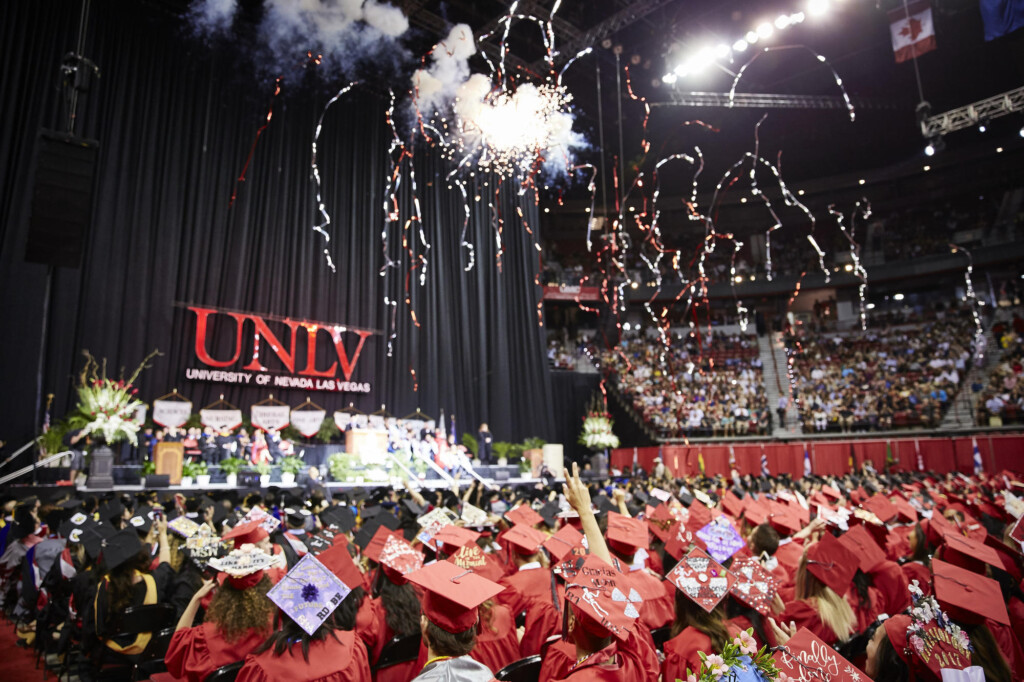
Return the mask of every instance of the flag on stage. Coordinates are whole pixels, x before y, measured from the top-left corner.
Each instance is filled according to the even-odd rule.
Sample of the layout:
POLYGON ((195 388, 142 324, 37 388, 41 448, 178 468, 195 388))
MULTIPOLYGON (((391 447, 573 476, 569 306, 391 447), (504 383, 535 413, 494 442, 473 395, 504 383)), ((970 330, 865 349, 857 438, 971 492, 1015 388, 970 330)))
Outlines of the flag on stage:
POLYGON ((441 409, 440 414, 439 423, 439 427, 441 431, 441 436, 447 441, 447 431, 446 426, 445 415, 443 409, 441 409))
POLYGON ((698 464, 701 475, 705 475, 705 464, 702 452, 698 452, 698 464))
POLYGON ((763 449, 762 445, 761 462, 761 475, 768 478, 771 474, 769 468, 767 456, 763 449))
POLYGON ((980 450, 978 446, 976 438, 972 436, 973 456, 973 460, 974 474, 977 475, 983 472, 983 465, 980 450))
POLYGON ((812 474, 812 469, 811 458, 808 450, 805 445, 804 454, 804 476, 808 476, 812 474))
POLYGON ((848 467, 851 472, 855 470, 856 467, 855 460, 854 448, 853 443, 850 443, 849 448, 848 467))
POLYGON ((916 439, 914 440, 918 472, 919 471, 923 472, 925 469, 922 455, 920 450, 919 441, 916 439))
POLYGON ((927 0, 915 0, 888 12, 888 16, 890 23, 890 32, 896 63, 900 63, 924 54, 936 48, 936 40, 931 8, 927 0))
POLYGON ((886 471, 894 464, 894 460, 890 441, 886 441, 886 471))
POLYGON ((459 443, 457 434, 456 423, 456 417, 453 412, 450 422, 451 422, 451 434, 453 438, 454 443, 457 444, 459 443))

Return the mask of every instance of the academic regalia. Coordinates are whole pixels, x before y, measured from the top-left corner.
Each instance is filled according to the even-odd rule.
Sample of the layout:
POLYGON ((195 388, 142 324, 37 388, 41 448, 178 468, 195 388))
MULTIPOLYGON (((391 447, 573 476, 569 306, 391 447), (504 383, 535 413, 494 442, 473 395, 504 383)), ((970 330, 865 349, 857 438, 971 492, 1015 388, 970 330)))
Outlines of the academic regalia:
POLYGON ((644 607, 640 611, 640 622, 649 630, 657 629, 671 624, 675 616, 675 588, 672 584, 659 579, 643 569, 626 573, 625 577, 629 585, 635 588, 643 599, 644 607))
POLYGON ((478 625, 476 643, 469 655, 474 659, 482 663, 492 671, 496 673, 507 665, 521 658, 515 622, 511 611, 506 607, 499 604, 494 604, 491 609, 489 625, 482 622, 478 625))
MULTIPOLYGON (((365 603, 374 611, 375 615, 374 623, 378 633, 375 639, 375 647, 371 651, 371 661, 376 663, 384 646, 394 638, 396 633, 386 624, 386 614, 381 598, 367 599, 365 603)), ((415 676, 422 666, 416 668, 416 661, 410 661, 374 671, 373 676, 375 682, 407 682, 415 676)))
POLYGON ((453 658, 443 658, 428 663, 414 679, 420 682, 446 682, 457 679, 461 682, 490 682, 493 678, 492 671, 481 663, 475 660, 470 655, 453 658))
POLYGON ((539 654, 542 645, 551 636, 561 632, 561 615, 559 609, 564 600, 564 588, 560 581, 554 579, 550 569, 542 567, 523 570, 501 579, 498 583, 508 588, 496 597, 498 602, 508 607, 515 616, 526 611, 525 635, 519 645, 520 656, 524 657, 539 654))
POLYGON ((880 593, 882 598, 880 606, 882 613, 893 614, 901 613, 911 605, 911 600, 908 588, 908 581, 906 576, 899 565, 889 560, 882 562, 871 570, 870 574, 873 583, 880 593))
POLYGON ((846 593, 845 598, 856 617, 856 632, 864 632, 874 622, 880 614, 887 613, 884 607, 885 599, 881 592, 875 587, 869 586, 867 590, 868 594, 868 604, 862 604, 859 595, 856 590, 852 588, 846 593))
POLYGON ((929 596, 932 591, 931 585, 932 575, 930 569, 922 563, 918 561, 909 561, 900 567, 906 578, 907 578, 908 584, 912 584, 914 580, 917 580, 924 596, 929 596))
POLYGON ((542 660, 542 664, 538 678, 538 682, 547 682, 565 677, 576 662, 576 651, 574 643, 561 639, 549 646, 542 660))
POLYGON ((199 626, 181 629, 174 633, 165 657, 165 662, 169 673, 180 680, 191 682, 201 682, 216 669, 242 660, 265 640, 269 633, 268 629, 250 629, 236 642, 228 642, 218 630, 216 624, 208 622, 199 626))
POLYGON ((829 644, 836 644, 839 638, 828 626, 823 623, 818 612, 811 602, 804 600, 798 600, 787 603, 781 616, 775 617, 778 622, 794 622, 798 628, 805 627, 822 640, 829 644))
MULTIPOLYGON (((665 660, 661 665, 662 680, 686 680, 688 667, 695 674, 699 673, 701 662, 699 652, 714 653, 710 637, 692 626, 687 626, 679 634, 665 642, 664 647, 665 660)), ((738 635, 740 631, 736 626, 726 622, 727 629, 731 637, 738 635)))
POLYGON ((377 651, 383 645, 379 645, 378 639, 382 634, 382 630, 377 620, 377 613, 371 604, 370 598, 364 598, 357 612, 355 631, 366 646, 369 652, 377 651))
POLYGON ((628 637, 623 643, 616 639, 608 646, 572 666, 565 676, 558 679, 576 682, 602 681, 655 682, 659 679, 660 668, 656 651, 631 631, 628 637))
POLYGON ((257 655, 249 654, 237 677, 237 682, 277 682, 284 679, 290 682, 370 682, 371 676, 366 648, 354 632, 336 630, 327 635, 326 639, 309 643, 309 661, 303 659, 301 644, 296 643, 279 656, 274 656, 272 648, 257 655))

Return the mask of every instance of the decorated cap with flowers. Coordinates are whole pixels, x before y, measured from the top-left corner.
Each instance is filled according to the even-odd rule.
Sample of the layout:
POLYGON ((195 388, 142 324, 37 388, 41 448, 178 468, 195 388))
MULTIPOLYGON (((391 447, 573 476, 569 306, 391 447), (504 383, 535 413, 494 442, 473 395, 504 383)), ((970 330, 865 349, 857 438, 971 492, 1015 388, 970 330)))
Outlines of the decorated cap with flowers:
POLYGON ((232 550, 228 555, 220 558, 216 557, 209 559, 208 565, 222 574, 222 582, 226 581, 234 588, 240 590, 256 585, 263 577, 267 569, 282 565, 281 557, 271 556, 252 544, 245 544, 240 547, 232 550))
POLYGON ((908 666, 913 680, 939 680, 942 676, 942 670, 963 670, 971 666, 971 652, 973 648, 966 632, 948 618, 933 596, 924 596, 916 579, 909 587, 914 602, 909 615, 900 614, 885 621, 884 626, 889 640, 897 654, 908 666))
POLYGON ((759 651, 752 633, 753 627, 741 632, 728 643, 720 654, 700 652, 701 664, 700 670, 696 671, 687 670, 687 682, 719 682, 726 680, 737 682, 759 682, 780 679, 780 672, 776 667, 772 654, 768 647, 762 647, 759 651))

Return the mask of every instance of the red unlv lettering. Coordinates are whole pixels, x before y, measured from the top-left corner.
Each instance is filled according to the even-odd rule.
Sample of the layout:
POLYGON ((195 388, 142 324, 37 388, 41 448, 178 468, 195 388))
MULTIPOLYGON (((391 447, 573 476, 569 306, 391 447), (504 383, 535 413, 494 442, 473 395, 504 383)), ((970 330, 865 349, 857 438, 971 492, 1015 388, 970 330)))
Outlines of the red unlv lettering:
POLYGON ((371 336, 373 332, 336 326, 323 326, 309 322, 288 319, 280 320, 288 332, 280 338, 268 325, 264 318, 256 314, 221 311, 214 308, 191 307, 187 308, 196 314, 195 355, 200 362, 210 367, 225 368, 237 363, 243 352, 243 327, 247 320, 253 323, 252 337, 253 342, 251 359, 242 369, 250 371, 267 371, 260 358, 268 349, 275 355, 289 373, 296 373, 298 341, 297 335, 300 328, 306 331, 306 355, 305 366, 297 371, 299 375, 314 377, 334 377, 340 365, 340 370, 346 381, 350 382, 367 337, 371 336), (211 318, 220 313, 232 319, 235 325, 233 349, 228 360, 216 360, 208 349, 207 337, 211 318), (328 368, 321 370, 316 368, 316 352, 321 330, 327 333, 337 359, 328 368), (344 335, 350 331, 358 337, 358 343, 350 358, 344 343, 344 335))

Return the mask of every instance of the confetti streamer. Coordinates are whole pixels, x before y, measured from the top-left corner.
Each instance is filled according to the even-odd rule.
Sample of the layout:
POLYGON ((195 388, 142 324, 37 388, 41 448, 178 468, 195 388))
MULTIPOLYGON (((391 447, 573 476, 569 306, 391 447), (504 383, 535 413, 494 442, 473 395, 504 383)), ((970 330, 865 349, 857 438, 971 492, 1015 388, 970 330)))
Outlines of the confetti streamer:
POLYGON ((325 229, 332 223, 321 195, 322 185, 319 167, 317 162, 318 154, 318 142, 323 126, 323 121, 329 108, 339 99, 357 85, 355 81, 341 88, 327 103, 322 111, 317 123, 313 137, 311 162, 312 172, 316 185, 316 200, 318 209, 321 215, 321 221, 313 226, 313 230, 321 234, 324 240, 325 247, 323 251, 326 261, 332 272, 336 272, 336 268, 327 245, 331 240, 331 236, 325 229))
POLYGON ((247 171, 252 160, 259 140, 264 130, 268 127, 273 116, 274 103, 281 90, 282 77, 278 77, 275 81, 275 86, 270 105, 263 124, 258 129, 242 169, 234 185, 229 203, 229 208, 233 206, 237 197, 238 185, 245 181, 247 171))
POLYGON ((981 317, 980 310, 981 304, 977 297, 973 284, 973 257, 970 251, 965 248, 953 243, 949 243, 952 253, 963 253, 967 258, 968 263, 965 272, 965 290, 964 301, 969 303, 976 330, 975 334, 973 360, 975 367, 983 361, 987 343, 984 334, 984 327, 981 317))

